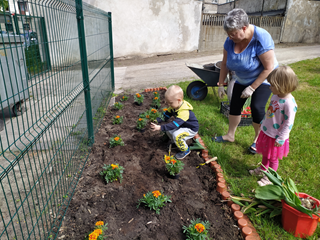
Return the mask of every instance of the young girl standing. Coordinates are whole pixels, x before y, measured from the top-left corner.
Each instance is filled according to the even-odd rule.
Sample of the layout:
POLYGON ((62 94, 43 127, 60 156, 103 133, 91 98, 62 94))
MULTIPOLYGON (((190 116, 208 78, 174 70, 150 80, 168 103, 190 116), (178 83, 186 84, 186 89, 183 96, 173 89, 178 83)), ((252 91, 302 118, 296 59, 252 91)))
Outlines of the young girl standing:
MULTIPOLYGON (((263 171, 270 167, 276 171, 277 171, 280 159, 287 156, 289 152, 289 134, 292 128, 297 110, 297 105, 295 100, 291 93, 298 87, 298 80, 293 70, 287 66, 281 66, 272 71, 267 78, 267 79, 270 84, 270 88, 273 94, 270 101, 270 104, 261 124, 261 129, 256 143, 257 153, 263 154, 262 163, 266 168, 266 169, 262 166, 248 172, 252 175, 263 175, 263 171)), ((265 175, 258 183, 261 186, 272 184, 265 175)))

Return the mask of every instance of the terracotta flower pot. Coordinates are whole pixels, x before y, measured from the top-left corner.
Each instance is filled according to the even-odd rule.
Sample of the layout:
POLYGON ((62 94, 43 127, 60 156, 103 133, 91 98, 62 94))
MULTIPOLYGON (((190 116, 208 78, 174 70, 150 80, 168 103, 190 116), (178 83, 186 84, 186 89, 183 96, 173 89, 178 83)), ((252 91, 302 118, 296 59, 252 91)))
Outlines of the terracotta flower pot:
POLYGON ((220 168, 215 168, 215 172, 218 173, 223 173, 223 170, 220 168))
POLYGON ((243 227, 242 230, 242 234, 244 238, 245 238, 250 235, 252 234, 252 229, 249 227, 243 227))
POLYGON ((244 219, 242 218, 238 220, 238 225, 240 228, 241 229, 244 227, 248 226, 248 222, 244 219))
POLYGON ((202 155, 202 158, 208 158, 208 153, 202 153, 201 157, 202 155))
POLYGON ((225 185, 225 180, 222 176, 222 178, 218 178, 218 182, 224 183, 225 185))
POLYGON ((234 204, 231 205, 231 208, 233 212, 237 211, 241 211, 239 210, 241 209, 239 205, 234 203, 234 204))
POLYGON ((204 149, 200 151, 202 152, 200 153, 204 154, 208 154, 208 150, 206 149, 204 149))
POLYGON ((216 177, 217 182, 219 178, 223 177, 223 174, 222 173, 218 173, 217 172, 216 177))
POLYGON ((221 194, 223 200, 229 200, 230 198, 230 193, 226 191, 223 191, 221 194))

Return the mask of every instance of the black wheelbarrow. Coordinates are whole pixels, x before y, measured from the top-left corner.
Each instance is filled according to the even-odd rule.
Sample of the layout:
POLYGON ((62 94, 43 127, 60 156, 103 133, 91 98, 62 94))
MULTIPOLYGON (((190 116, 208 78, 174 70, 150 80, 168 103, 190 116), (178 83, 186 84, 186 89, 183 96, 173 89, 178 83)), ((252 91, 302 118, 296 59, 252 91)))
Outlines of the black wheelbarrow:
MULTIPOLYGON (((200 77, 200 79, 204 81, 205 82, 199 81, 194 81, 189 84, 187 88, 187 93, 188 97, 194 100, 198 100, 200 101, 204 99, 207 95, 208 91, 208 87, 218 87, 219 78, 220 72, 220 67, 221 61, 220 61, 216 63, 207 64, 202 66, 197 64, 190 64, 186 63, 186 66, 190 68, 196 75, 200 77)), ((215 91, 214 92, 216 95, 215 91)))

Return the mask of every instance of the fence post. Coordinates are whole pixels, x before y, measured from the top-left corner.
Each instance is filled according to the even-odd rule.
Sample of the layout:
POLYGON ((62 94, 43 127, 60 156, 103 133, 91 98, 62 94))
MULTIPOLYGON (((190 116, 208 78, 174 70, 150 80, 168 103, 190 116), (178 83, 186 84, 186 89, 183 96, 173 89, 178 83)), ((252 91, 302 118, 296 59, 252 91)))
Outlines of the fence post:
POLYGON ((79 43, 81 62, 82 73, 85 99, 86 113, 87 122, 88 134, 89 145, 92 145, 94 142, 94 134, 93 127, 92 110, 91 101, 90 86, 88 70, 87 54, 86 49, 84 22, 83 11, 82 0, 77 0, 75 1, 76 5, 76 11, 77 21, 78 31, 79 43))
POLYGON ((112 16, 111 12, 108 12, 108 20, 109 36, 110 53, 110 65, 111 75, 112 87, 112 91, 116 90, 115 89, 114 76, 114 69, 113 46, 112 29, 112 16))

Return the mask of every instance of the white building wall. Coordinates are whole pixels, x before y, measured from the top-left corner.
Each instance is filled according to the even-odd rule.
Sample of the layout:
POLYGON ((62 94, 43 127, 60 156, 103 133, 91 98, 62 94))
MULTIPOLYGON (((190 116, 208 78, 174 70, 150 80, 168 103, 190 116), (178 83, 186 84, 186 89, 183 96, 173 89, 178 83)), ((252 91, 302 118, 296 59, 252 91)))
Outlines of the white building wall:
POLYGON ((124 0, 120 1, 106 0, 83 0, 87 3, 108 12, 112 12, 113 34, 113 39, 114 57, 135 56, 150 56, 159 54, 185 52, 193 51, 198 49, 202 5, 202 1, 186 0, 124 0))

